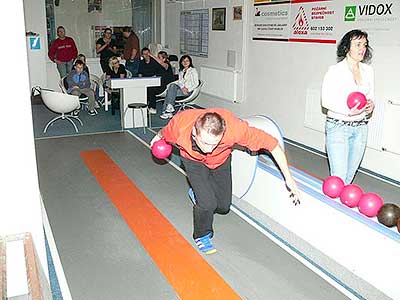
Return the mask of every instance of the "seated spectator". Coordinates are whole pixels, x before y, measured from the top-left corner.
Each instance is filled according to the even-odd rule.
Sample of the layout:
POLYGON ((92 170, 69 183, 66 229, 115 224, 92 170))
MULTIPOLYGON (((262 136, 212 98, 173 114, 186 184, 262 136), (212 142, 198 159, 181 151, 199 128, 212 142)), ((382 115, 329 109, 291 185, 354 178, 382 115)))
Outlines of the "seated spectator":
POLYGON ((105 72, 106 74, 106 79, 115 78, 126 78, 127 74, 125 67, 121 64, 116 56, 110 57, 108 67, 105 72))
POLYGON ((86 71, 90 79, 90 74, 89 69, 86 63, 86 57, 85 55, 81 53, 82 54, 78 54, 77 59, 77 60, 81 60, 84 64, 84 66, 83 70, 86 71))
MULTIPOLYGON (((108 67, 106 70, 106 78, 107 80, 111 78, 126 78, 127 74, 125 67, 121 64, 116 56, 114 56, 110 58, 108 67)), ((112 115, 116 114, 115 113, 115 108, 119 108, 120 98, 120 91, 118 90, 109 90, 108 88, 107 92, 110 93, 111 97, 111 107, 112 115)))
MULTIPOLYGON (((78 54, 77 60, 81 60, 84 64, 84 66, 83 70, 88 74, 90 80, 90 72, 88 67, 86 63, 86 57, 85 55, 81 53, 82 54, 78 54)), ((98 102, 100 99, 99 92, 99 82, 96 82, 95 89, 95 108, 100 108, 100 106, 98 102)))
POLYGON ((147 87, 147 100, 149 107, 149 112, 152 114, 156 114, 156 95, 159 94, 165 90, 167 86, 170 82, 174 81, 174 77, 172 68, 169 62, 167 53, 164 51, 160 51, 157 56, 153 56, 150 52, 151 59, 152 57, 160 66, 158 70, 156 75, 161 77, 161 86, 153 87, 147 87))
POLYGON ((172 67, 169 61, 167 52, 163 51, 159 51, 158 55, 154 57, 151 53, 150 56, 152 57, 159 63, 160 67, 158 71, 160 72, 157 75, 161 77, 161 86, 164 87, 163 91, 167 85, 175 80, 172 67))
POLYGON ((74 69, 68 74, 66 81, 68 86, 67 90, 69 94, 74 95, 80 96, 82 93, 88 97, 88 114, 92 116, 96 114, 95 109, 94 111, 95 105, 95 96, 93 91, 90 87, 91 85, 88 73, 84 69, 84 63, 80 60, 76 60, 74 65, 74 69))
POLYGON ((165 119, 169 119, 173 117, 174 107, 175 101, 177 96, 187 96, 191 95, 193 91, 199 84, 199 79, 197 70, 193 67, 192 58, 188 55, 183 55, 180 59, 179 65, 180 65, 179 79, 169 85, 166 97, 163 106, 163 112, 160 116, 160 118, 165 119))
POLYGON ((139 72, 139 77, 148 77, 157 76, 160 72, 160 65, 154 58, 150 56, 150 52, 149 48, 146 47, 141 50, 142 58, 142 59, 139 64, 139 69, 138 74, 139 72))

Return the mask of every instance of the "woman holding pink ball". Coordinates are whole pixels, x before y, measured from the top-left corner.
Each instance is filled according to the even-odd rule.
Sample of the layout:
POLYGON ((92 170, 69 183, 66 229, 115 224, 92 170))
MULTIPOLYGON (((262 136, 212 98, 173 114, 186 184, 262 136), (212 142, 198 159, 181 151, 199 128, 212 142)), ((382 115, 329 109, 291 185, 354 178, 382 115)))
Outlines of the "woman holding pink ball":
POLYGON ((368 34, 360 30, 351 30, 344 35, 337 47, 337 59, 338 63, 330 67, 324 77, 322 88, 322 106, 328 110, 326 124, 326 146, 330 168, 330 175, 340 177, 347 184, 351 183, 360 164, 365 151, 367 140, 368 130, 367 126, 369 118, 374 109, 374 75, 373 68, 369 65, 372 55, 372 51, 369 45, 368 34), (366 96, 367 102, 364 108, 359 104, 351 108, 348 107, 347 100, 350 94, 355 92, 360 92, 366 96))

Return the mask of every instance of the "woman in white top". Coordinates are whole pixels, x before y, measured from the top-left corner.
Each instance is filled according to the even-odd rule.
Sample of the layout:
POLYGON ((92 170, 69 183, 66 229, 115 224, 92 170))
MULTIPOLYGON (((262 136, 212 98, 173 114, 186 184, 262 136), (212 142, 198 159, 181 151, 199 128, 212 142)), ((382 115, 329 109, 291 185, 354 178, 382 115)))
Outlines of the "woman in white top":
POLYGON ((368 129, 367 124, 375 106, 373 101, 374 97, 374 77, 373 68, 366 63, 370 62, 372 55, 372 51, 369 46, 368 33, 358 30, 352 30, 345 34, 338 45, 337 50, 337 65, 330 66, 324 78, 322 88, 322 106, 328 110, 327 114, 326 129, 326 146, 330 168, 330 172, 331 176, 338 176, 347 184, 351 183, 360 164, 365 151, 367 141, 368 129), (367 105, 363 108, 359 109, 358 105, 350 110, 347 106, 347 98, 350 93, 356 91, 363 93, 367 99, 367 105))
POLYGON ((180 59, 179 63, 180 67, 179 78, 177 81, 171 83, 168 87, 167 94, 163 106, 163 111, 159 118, 166 119, 172 118, 174 110, 175 112, 174 106, 175 100, 177 96, 187 96, 191 95, 193 91, 199 84, 199 79, 197 70, 193 67, 192 58, 188 55, 183 55, 180 59))

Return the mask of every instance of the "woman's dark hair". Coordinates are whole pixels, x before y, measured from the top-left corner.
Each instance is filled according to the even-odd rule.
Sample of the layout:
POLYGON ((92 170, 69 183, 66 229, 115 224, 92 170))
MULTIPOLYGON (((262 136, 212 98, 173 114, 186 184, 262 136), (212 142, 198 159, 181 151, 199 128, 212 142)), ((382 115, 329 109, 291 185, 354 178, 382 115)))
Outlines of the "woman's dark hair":
POLYGON ((337 50, 337 61, 339 62, 343 60, 346 56, 350 49, 352 39, 358 39, 365 38, 367 42, 366 50, 363 61, 361 62, 369 63, 372 57, 372 49, 369 45, 368 35, 366 32, 356 29, 348 32, 344 35, 338 45, 337 50))
POLYGON ((179 69, 180 71, 184 69, 183 64, 182 66, 182 61, 187 58, 189 59, 190 63, 189 67, 193 67, 194 68, 193 64, 192 59, 189 55, 184 55, 180 58, 179 63, 179 69))

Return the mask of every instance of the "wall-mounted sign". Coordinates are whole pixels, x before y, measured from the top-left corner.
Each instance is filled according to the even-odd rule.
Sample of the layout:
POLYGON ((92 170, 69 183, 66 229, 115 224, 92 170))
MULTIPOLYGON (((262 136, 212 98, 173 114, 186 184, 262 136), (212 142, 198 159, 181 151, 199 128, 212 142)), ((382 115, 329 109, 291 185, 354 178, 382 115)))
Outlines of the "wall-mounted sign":
POLYGON ((33 50, 40 50, 40 37, 36 36, 37 37, 29 37, 29 41, 30 49, 33 50))

